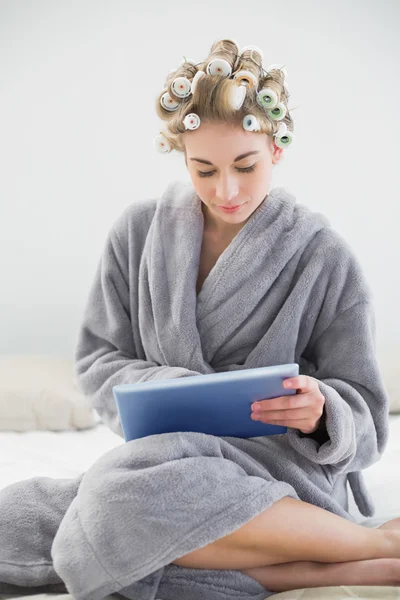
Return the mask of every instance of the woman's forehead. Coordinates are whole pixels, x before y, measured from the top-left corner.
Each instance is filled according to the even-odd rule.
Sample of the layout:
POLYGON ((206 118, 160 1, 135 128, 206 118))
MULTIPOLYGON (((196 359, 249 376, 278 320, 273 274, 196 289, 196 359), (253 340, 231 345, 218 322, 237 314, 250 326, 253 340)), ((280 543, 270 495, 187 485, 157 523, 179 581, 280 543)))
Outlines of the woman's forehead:
POLYGON ((183 134, 184 151, 186 159, 199 158, 213 162, 218 159, 222 158, 234 162, 238 160, 241 156, 250 152, 257 152, 259 155, 266 152, 269 138, 268 134, 251 132, 230 127, 225 128, 216 126, 205 128, 200 132, 200 128, 183 134))

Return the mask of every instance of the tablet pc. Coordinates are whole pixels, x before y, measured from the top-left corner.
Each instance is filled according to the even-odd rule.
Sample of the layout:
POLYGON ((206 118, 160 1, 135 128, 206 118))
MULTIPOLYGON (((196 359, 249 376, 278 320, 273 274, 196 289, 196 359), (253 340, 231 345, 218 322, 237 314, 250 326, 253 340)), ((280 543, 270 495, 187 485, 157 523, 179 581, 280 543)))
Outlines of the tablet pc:
POLYGON ((251 405, 254 401, 288 395, 296 394, 296 390, 282 388, 283 380, 299 375, 298 363, 280 365, 215 373, 171 379, 117 385, 112 388, 124 436, 126 442, 155 434, 192 431, 219 436, 229 436, 247 438, 287 433, 287 427, 262 423, 251 419, 251 405))

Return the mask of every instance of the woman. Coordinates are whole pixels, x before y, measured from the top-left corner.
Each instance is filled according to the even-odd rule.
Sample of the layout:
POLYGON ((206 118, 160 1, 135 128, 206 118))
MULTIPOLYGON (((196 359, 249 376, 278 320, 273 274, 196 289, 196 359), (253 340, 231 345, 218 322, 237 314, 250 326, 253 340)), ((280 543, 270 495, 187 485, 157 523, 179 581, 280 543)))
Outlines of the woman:
POLYGON ((263 598, 283 590, 331 585, 396 585, 400 577, 400 518, 373 530, 358 525, 348 511, 348 481, 361 513, 369 517, 374 511, 360 472, 381 458, 388 439, 388 401, 375 356, 373 311, 370 291, 354 255, 324 217, 300 205, 282 187, 270 190, 271 170, 293 138, 283 69, 263 70, 261 50, 248 47, 240 51, 231 39, 215 42, 207 59, 198 66, 185 59, 177 70, 170 73, 156 108, 168 124, 167 131, 156 139, 160 151, 183 150, 192 183, 173 182, 159 199, 130 204, 110 230, 85 309, 75 356, 76 381, 110 429, 123 436, 112 392, 114 385, 295 362, 300 364, 300 376, 286 381, 298 394, 259 402, 261 410, 252 412, 251 418, 288 427, 287 434, 246 439, 185 432, 150 436, 124 444, 102 456, 86 473, 74 480, 35 479, 10 486, 0 493, 1 525, 0 580, 14 586, 41 586, 57 592, 64 585, 74 597, 96 599, 115 592, 136 600, 155 598, 263 598), (21 513, 25 520, 15 526, 21 513))

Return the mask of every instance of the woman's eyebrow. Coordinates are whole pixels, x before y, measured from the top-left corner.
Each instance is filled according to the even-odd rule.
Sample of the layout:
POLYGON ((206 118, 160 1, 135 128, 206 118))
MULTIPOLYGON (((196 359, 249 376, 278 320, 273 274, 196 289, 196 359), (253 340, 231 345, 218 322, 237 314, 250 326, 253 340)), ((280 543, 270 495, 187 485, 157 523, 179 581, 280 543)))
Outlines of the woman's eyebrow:
MULTIPOLYGON (((237 162, 248 156, 255 154, 259 154, 261 152, 259 151, 251 151, 240 155, 234 159, 234 162, 237 162)), ((191 161, 196 161, 205 164, 213 166, 213 165, 214 164, 207 160, 199 158, 190 158, 191 161)))

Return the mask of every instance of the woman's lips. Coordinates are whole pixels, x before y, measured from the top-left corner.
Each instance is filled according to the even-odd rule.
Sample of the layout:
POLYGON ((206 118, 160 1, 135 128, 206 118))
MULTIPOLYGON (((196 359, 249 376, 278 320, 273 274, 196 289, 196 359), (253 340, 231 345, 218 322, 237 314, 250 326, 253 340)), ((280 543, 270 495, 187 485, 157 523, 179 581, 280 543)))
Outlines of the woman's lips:
POLYGON ((245 203, 231 207, 219 206, 219 208, 225 212, 229 213, 238 211, 243 205, 245 203))

